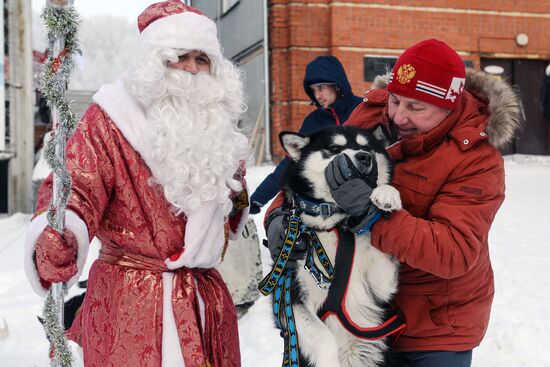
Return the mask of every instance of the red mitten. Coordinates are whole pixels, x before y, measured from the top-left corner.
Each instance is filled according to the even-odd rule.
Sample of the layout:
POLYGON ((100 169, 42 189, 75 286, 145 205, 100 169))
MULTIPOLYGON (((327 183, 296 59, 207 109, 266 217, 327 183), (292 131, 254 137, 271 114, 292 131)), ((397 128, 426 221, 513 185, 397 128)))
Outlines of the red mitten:
POLYGON ((77 273, 77 268, 76 261, 78 248, 76 239, 73 233, 67 230, 61 235, 56 230, 49 226, 47 226, 38 238, 35 249, 36 255, 36 262, 37 270, 41 280, 56 283, 66 282, 77 273))

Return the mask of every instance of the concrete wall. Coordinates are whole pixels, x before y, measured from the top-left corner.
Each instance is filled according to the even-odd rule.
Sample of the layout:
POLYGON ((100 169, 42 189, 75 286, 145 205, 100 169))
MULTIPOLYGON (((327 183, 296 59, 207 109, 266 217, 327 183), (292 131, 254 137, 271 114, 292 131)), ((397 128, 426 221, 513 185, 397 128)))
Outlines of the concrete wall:
POLYGON ((258 117, 264 98, 264 64, 263 41, 263 1, 255 0, 241 0, 224 14, 221 7, 221 1, 201 0, 193 0, 192 5, 207 14, 217 23, 219 35, 225 56, 237 63, 245 74, 245 91, 247 95, 247 101, 248 109, 243 118, 242 124, 245 132, 251 130, 258 117))

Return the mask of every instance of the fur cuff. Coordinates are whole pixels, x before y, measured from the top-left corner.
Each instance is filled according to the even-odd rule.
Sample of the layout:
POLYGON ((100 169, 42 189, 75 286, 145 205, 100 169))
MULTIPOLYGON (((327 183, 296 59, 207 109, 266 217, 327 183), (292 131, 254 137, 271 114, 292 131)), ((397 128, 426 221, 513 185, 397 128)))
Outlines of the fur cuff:
MULTIPOLYGON (((48 224, 47 219, 47 213, 43 213, 32 220, 27 227, 25 243, 25 257, 24 262, 26 274, 34 291, 40 296, 44 297, 48 294, 48 289, 43 288, 34 260, 35 246, 39 236, 48 224)), ((77 214, 69 210, 66 210, 65 225, 66 229, 71 231, 75 236, 78 243, 77 266, 78 270, 77 274, 70 279, 67 283, 68 289, 77 282, 81 275, 86 262, 89 245, 88 229, 84 221, 79 218, 77 214)))
POLYGON ((237 240, 240 236, 248 220, 249 213, 250 209, 250 206, 246 207, 246 208, 242 209, 238 215, 240 215, 240 217, 235 229, 234 231, 232 227, 233 226, 230 226, 229 237, 229 239, 233 241, 237 240))
POLYGON ((246 182, 243 178, 240 183, 243 185, 241 194, 242 196, 242 200, 238 200, 234 199, 233 204, 235 213, 233 218, 229 218, 229 224, 230 222, 229 231, 229 240, 237 240, 243 231, 244 227, 247 222, 250 211, 250 200, 248 196, 248 185, 247 187, 246 182))

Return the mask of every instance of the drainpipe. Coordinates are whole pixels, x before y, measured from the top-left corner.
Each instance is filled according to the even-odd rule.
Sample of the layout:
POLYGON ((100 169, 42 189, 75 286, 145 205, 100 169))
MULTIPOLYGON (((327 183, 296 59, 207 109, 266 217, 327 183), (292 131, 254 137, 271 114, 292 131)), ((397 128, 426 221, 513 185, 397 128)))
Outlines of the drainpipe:
POLYGON ((270 121, 270 84, 269 61, 269 42, 268 19, 268 0, 264 0, 263 13, 263 36, 264 58, 264 84, 265 106, 264 111, 265 115, 264 119, 265 127, 265 160, 268 161, 272 160, 271 153, 270 121))

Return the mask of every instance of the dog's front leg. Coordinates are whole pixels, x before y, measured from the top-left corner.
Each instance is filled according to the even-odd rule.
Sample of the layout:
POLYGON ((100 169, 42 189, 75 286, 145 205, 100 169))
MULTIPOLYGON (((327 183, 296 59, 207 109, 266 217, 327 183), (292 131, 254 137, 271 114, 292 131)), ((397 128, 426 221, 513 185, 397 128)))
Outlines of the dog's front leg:
POLYGON ((334 336, 327 327, 316 315, 311 313, 304 305, 296 305, 292 308, 294 309, 300 347, 300 352, 316 367, 340 367, 338 355, 338 345, 334 336))
POLYGON ((399 192, 396 188, 387 184, 383 184, 376 187, 373 191, 370 198, 375 205, 380 209, 386 211, 393 211, 401 209, 402 205, 399 192))

